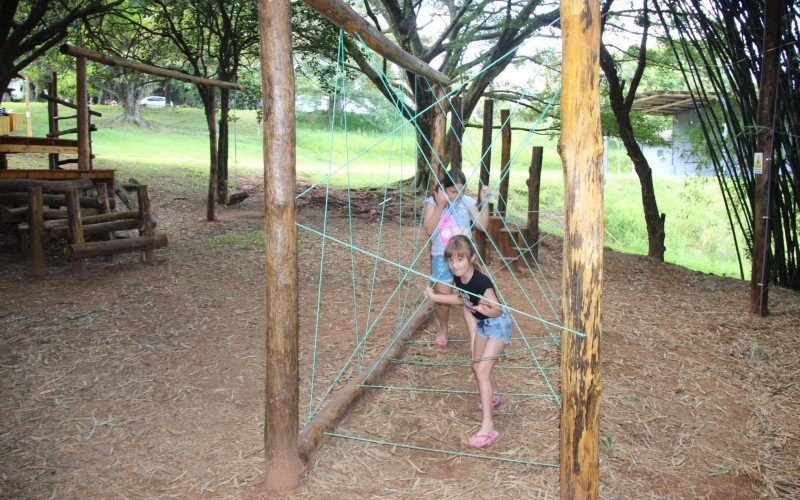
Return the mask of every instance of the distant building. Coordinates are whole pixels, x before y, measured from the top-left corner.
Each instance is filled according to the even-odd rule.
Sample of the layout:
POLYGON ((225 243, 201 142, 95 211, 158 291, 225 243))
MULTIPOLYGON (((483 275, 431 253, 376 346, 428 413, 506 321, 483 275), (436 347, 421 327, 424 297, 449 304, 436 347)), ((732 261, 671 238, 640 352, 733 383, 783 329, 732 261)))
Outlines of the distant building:
POLYGON ((705 162, 690 139, 690 134, 700 134, 700 123, 696 106, 704 105, 697 97, 693 98, 689 92, 669 91, 645 94, 634 101, 632 109, 648 114, 672 117, 672 124, 671 145, 663 147, 640 146, 654 174, 684 176, 691 175, 714 176, 715 172, 709 161, 705 162))
POLYGON ((9 83, 7 88, 3 90, 3 101, 21 101, 24 97, 24 84, 25 80, 21 78, 12 78, 9 83))

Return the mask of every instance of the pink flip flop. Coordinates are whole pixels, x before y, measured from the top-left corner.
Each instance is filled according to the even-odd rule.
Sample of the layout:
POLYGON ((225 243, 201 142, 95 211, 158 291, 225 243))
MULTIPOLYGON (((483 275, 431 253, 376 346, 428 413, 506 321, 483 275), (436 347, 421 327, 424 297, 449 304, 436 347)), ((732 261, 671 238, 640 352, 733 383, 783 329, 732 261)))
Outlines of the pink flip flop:
POLYGON ((495 432, 488 434, 481 434, 479 433, 474 435, 468 440, 467 444, 470 446, 480 448, 487 446, 496 441, 500 436, 499 432, 495 432))
MULTIPOLYGON (((500 396, 497 396, 492 398, 492 409, 496 409, 497 408, 501 405, 502 401, 500 396)), ((482 405, 483 404, 479 403, 479 410, 482 410, 482 405)))
POLYGON ((448 346, 448 342, 445 338, 445 340, 440 339, 436 339, 434 343, 434 345, 438 348, 445 348, 448 346))

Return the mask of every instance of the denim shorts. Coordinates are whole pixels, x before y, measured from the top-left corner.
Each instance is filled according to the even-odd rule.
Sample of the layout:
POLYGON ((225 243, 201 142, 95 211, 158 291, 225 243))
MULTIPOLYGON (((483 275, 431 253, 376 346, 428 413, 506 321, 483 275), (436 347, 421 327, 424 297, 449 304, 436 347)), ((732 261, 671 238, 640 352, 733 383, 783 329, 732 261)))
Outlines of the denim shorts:
POLYGON ((501 315, 497 317, 478 320, 476 326, 476 333, 487 339, 494 339, 503 341, 504 344, 509 344, 511 335, 511 324, 508 312, 504 309, 501 315))
POLYGON ((431 278, 436 285, 441 282, 446 283, 453 283, 453 278, 450 269, 444 256, 431 256, 431 278))

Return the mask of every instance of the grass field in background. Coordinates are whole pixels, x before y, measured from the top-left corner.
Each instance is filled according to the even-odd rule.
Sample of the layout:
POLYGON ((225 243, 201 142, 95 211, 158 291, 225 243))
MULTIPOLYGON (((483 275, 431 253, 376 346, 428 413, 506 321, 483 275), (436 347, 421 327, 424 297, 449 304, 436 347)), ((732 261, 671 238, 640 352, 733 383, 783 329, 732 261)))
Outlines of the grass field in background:
MULTIPOLYGON (((127 125, 110 125, 110 121, 121 113, 121 108, 114 106, 94 106, 104 117, 93 119, 99 130, 92 135, 96 167, 119 169, 121 174, 146 178, 184 176, 192 185, 206 186, 208 172, 208 137, 203 110, 186 108, 142 109, 142 116, 154 126, 150 129, 127 125)), ((380 186, 413 176, 416 162, 415 134, 410 125, 378 132, 363 125, 357 116, 348 116, 347 133, 339 122, 332 133, 323 116, 300 113, 297 120, 297 149, 298 179, 310 181, 323 180, 332 170, 331 183, 338 186, 380 186), (349 163, 349 169, 339 167, 349 163)), ((709 178, 665 176, 654 180, 659 209, 666 214, 666 261, 686 267, 715 274, 739 277, 739 268, 717 181, 709 178)), ((647 254, 647 241, 638 178, 633 174, 627 156, 609 141, 609 170, 605 178, 606 246, 622 252, 647 254)), ((510 200, 511 212, 522 224, 527 206, 526 180, 532 145, 544 146, 541 204, 543 228, 555 234, 562 234, 563 194, 561 163, 556 151, 556 138, 514 131, 512 138, 512 162, 510 200)), ((260 174, 262 170, 261 135, 254 111, 236 110, 231 125, 229 174, 234 187, 239 174, 260 174)), ((464 170, 470 179, 469 188, 474 192, 477 185, 476 166, 480 157, 481 130, 469 128, 463 144, 464 170)), ((33 135, 46 135, 46 104, 32 103, 33 135)), ((499 183, 500 149, 498 139, 492 154, 492 187, 499 183)), ((25 112, 21 103, 3 103, 7 110, 25 112)), ((61 115, 74 114, 71 110, 61 108, 61 115)))

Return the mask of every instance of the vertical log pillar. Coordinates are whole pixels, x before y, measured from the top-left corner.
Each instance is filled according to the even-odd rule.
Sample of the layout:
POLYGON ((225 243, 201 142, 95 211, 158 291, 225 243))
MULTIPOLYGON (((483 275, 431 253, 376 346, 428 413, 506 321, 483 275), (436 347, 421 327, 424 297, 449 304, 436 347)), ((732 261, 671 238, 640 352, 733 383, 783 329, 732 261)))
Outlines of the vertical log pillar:
POLYGON ((567 331, 562 332, 561 377, 562 402, 560 436, 560 496, 565 499, 599 498, 599 426, 601 386, 600 365, 601 305, 604 229, 602 147, 600 123, 599 73, 600 19, 599 0, 564 0, 560 5, 562 36, 562 128, 559 145, 564 171, 565 193, 565 217, 562 294, 563 324, 565 328, 586 334, 582 337, 567 331))
MULTIPOLYGON (((51 137, 57 137, 58 127, 58 103, 51 99, 48 99, 47 103, 48 115, 48 131, 51 137)), ((54 98, 58 98, 57 91, 57 72, 52 72, 50 81, 48 85, 48 95, 54 98)), ((49 153, 49 170, 58 170, 59 154, 55 153, 49 153)))
MULTIPOLYGON (((139 215, 139 232, 140 236, 152 236, 153 234, 152 218, 150 205, 150 201, 148 193, 147 186, 140 185, 136 187, 139 215)), ((152 263, 153 259, 153 249, 144 249, 141 254, 141 262, 152 263)))
POLYGON ((28 189, 28 215, 30 251, 30 269, 31 275, 35 278, 39 278, 43 277, 45 273, 44 239, 43 198, 42 187, 32 187, 28 189))
POLYGON ((90 143, 91 139, 89 129, 89 114, 86 57, 76 57, 76 70, 77 80, 76 91, 78 151, 78 170, 91 170, 91 147, 90 143))
POLYGON ((204 90, 207 95, 207 99, 210 103, 210 110, 207 116, 207 124, 209 132, 210 150, 210 168, 207 207, 207 221, 215 221, 215 214, 218 167, 217 138, 216 109, 216 88, 212 86, 207 86, 204 90))
MULTIPOLYGON (((446 125, 447 115, 443 100, 444 92, 443 88, 436 83, 433 87, 433 97, 436 103, 430 108, 431 118, 430 141, 431 147, 429 161, 437 178, 441 180, 444 176, 446 159, 445 161, 446 125)), ((438 189, 438 184, 434 183, 432 189, 438 189)))
MULTIPOLYGON (((85 242, 83 232, 78 191, 74 190, 69 190, 66 194, 66 203, 68 219, 69 239, 71 244, 82 244, 85 242)), ((82 279, 86 277, 86 266, 84 258, 72 258, 72 266, 73 276, 82 279)))
POLYGON ((26 115, 26 136, 31 138, 32 134, 32 121, 30 101, 30 84, 27 75, 24 80, 24 92, 26 115))
POLYGON ((760 316, 768 316, 768 288, 770 279, 772 211, 775 188, 773 180, 773 140, 774 110, 777 91, 777 79, 781 18, 781 0, 765 0, 765 25, 759 97, 757 114, 758 134, 756 151, 763 156, 762 174, 755 174, 753 253, 750 294, 751 302, 751 313, 760 316))
POLYGON ((504 109, 500 111, 501 128, 501 178, 499 190, 497 210, 500 216, 505 217, 508 200, 509 181, 510 173, 511 137, 510 110, 504 109))
POLYGON ((534 261, 538 261, 538 253, 540 233, 539 225, 540 215, 540 200, 541 178, 543 154, 543 147, 535 145, 532 149, 531 163, 529 169, 529 177, 527 182, 528 188, 528 208, 527 227, 525 238, 527 246, 534 261))
POLYGON ((299 412, 298 359, 298 283, 295 187, 296 167, 295 97, 289 0, 259 0, 260 55, 262 72, 265 229, 265 259, 266 321, 265 444, 265 490, 273 493, 297 488, 303 470, 298 448, 299 412))
MULTIPOLYGON (((97 183, 96 186, 98 193, 98 213, 105 214, 111 213, 108 185, 105 183, 97 183)), ((110 231, 105 237, 106 241, 116 240, 116 236, 114 231, 110 231)), ((109 262, 113 261, 115 255, 104 256, 104 261, 109 262)))
POLYGON ((451 168, 462 169, 462 147, 461 142, 463 141, 464 129, 462 110, 462 97, 456 97, 452 99, 452 106, 450 112, 450 125, 449 148, 448 152, 451 168))
MULTIPOLYGON (((493 100, 487 99, 484 103, 482 138, 482 148, 481 165, 479 177, 479 192, 482 187, 489 184, 490 177, 491 157, 492 130, 493 114, 493 100)), ((488 256, 485 233, 476 229, 474 239, 476 251, 483 262, 488 262, 488 256)), ((490 206, 489 216, 494 215, 490 206)), ((478 203, 482 201, 479 196, 478 203)))

